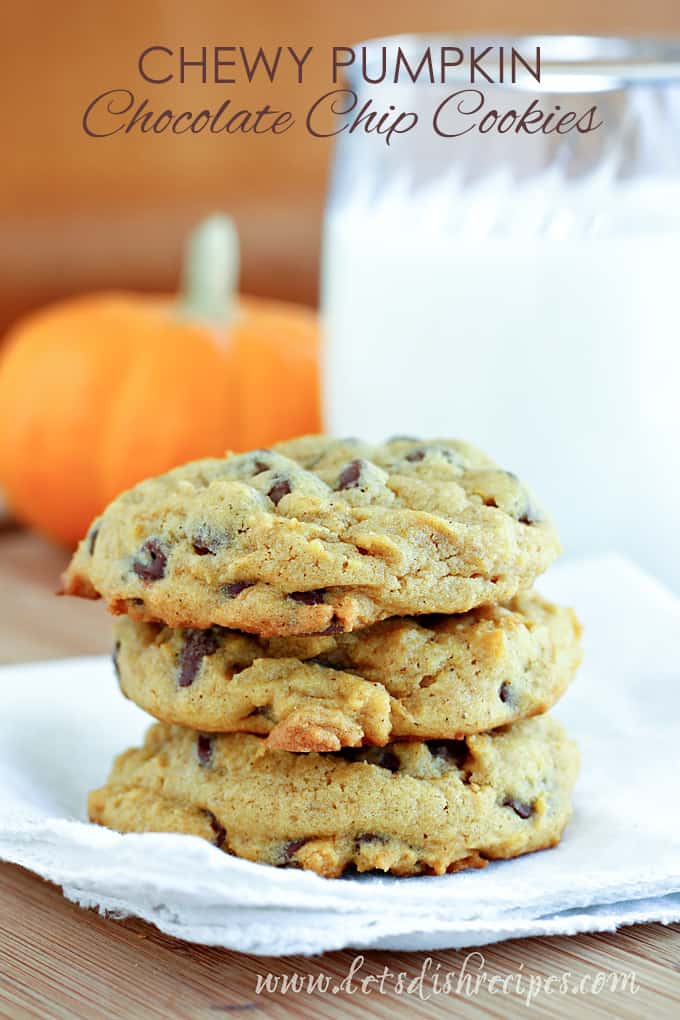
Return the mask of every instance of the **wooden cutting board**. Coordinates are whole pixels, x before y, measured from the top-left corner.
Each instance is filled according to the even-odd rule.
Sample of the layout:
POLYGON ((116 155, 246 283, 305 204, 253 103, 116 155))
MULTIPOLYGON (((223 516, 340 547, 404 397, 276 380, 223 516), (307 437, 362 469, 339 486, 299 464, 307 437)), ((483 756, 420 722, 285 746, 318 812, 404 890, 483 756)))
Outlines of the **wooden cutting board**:
MULTIPOLYGON (((317 957, 261 958, 177 941, 136 920, 114 921, 67 903, 57 888, 16 866, 0 865, 0 1020, 210 1020, 220 1016, 303 1017, 342 1020, 459 1017, 495 1017, 504 1020, 530 1016, 556 1018, 677 1019, 680 1015, 680 926, 643 925, 608 934, 517 940, 483 948, 469 957, 465 950, 430 953, 365 952, 349 988, 346 980, 357 954, 347 951, 317 957), (452 972, 452 994, 433 994, 432 973, 452 972), (325 993, 316 985, 309 995, 304 982, 320 978, 332 984, 325 993), (628 974, 626 988, 611 989, 613 975, 628 974), (569 986, 583 990, 560 994, 560 983, 567 971, 569 986), (403 987, 412 982, 411 993, 398 993, 398 972, 404 972, 403 987), (512 990, 521 978, 523 994, 501 991, 503 979, 512 990), (294 979, 303 990, 284 990, 280 981, 294 979), (476 992, 473 977, 481 969, 486 977, 476 992), (529 1007, 525 998, 531 984, 537 992, 529 1007), (269 981, 258 994, 257 981, 269 981), (631 992, 631 973, 638 991, 631 992), (375 978, 362 987, 362 978, 375 978)), ((0 661, 8 662, 105 651, 110 648, 109 621, 102 605, 53 597, 66 555, 25 532, 0 528, 0 661)))

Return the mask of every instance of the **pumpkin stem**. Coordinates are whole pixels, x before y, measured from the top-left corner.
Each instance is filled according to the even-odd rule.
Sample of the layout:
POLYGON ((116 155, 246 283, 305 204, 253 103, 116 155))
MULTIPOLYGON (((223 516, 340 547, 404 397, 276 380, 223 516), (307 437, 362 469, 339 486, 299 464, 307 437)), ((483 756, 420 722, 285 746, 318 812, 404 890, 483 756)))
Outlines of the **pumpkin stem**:
POLYGON ((240 263, 239 237, 233 220, 225 214, 213 214, 202 222, 190 233, 186 245, 179 304, 182 315, 226 326, 235 316, 240 263))

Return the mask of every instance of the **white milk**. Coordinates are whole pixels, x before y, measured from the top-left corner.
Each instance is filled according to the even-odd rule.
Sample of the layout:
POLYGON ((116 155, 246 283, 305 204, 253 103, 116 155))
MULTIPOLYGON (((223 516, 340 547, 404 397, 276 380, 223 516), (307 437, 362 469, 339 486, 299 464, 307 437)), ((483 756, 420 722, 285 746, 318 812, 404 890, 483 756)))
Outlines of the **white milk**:
POLYGON ((393 434, 463 437, 477 443, 505 466, 525 478, 557 519, 567 553, 584 554, 614 549, 628 554, 680 590, 680 346, 678 305, 680 294, 680 184, 638 183, 628 193, 592 184, 555 195, 546 179, 544 188, 520 190, 499 178, 463 195, 453 180, 416 197, 396 187, 373 203, 360 195, 328 211, 322 284, 325 325, 325 408, 327 429, 336 435, 358 435, 376 439, 393 434))

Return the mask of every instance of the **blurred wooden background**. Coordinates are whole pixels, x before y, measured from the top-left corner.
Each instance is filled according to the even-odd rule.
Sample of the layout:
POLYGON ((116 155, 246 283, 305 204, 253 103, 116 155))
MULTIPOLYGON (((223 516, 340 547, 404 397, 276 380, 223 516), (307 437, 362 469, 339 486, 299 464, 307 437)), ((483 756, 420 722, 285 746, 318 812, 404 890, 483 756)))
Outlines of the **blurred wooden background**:
MULTIPOLYGON (((331 146, 296 129, 281 137, 138 135, 91 139, 81 129, 82 113, 89 100, 109 88, 124 88, 178 110, 215 106, 228 95, 247 107, 273 99, 274 91, 262 86, 202 86, 195 76, 185 85, 150 86, 140 79, 135 65, 140 51, 153 43, 197 50, 203 45, 314 45, 321 50, 375 36, 408 31, 442 31, 453 37, 464 32, 549 32, 680 35, 680 6, 676 0, 622 0, 617 4, 575 0, 546 5, 538 0, 460 0, 455 5, 446 0, 351 0, 342 4, 264 0, 226 4, 220 0, 123 0, 117 4, 74 0, 29 0, 3 9, 4 52, 0 70, 3 146, 0 168, 0 330, 21 312, 57 296, 99 287, 172 288, 176 280, 181 238, 194 219, 217 207, 233 211, 240 226, 244 247, 243 288, 249 292, 316 302, 320 231, 331 146)), ((276 105, 297 110, 326 89, 328 79, 320 60, 301 88, 289 73, 276 83, 276 105)))

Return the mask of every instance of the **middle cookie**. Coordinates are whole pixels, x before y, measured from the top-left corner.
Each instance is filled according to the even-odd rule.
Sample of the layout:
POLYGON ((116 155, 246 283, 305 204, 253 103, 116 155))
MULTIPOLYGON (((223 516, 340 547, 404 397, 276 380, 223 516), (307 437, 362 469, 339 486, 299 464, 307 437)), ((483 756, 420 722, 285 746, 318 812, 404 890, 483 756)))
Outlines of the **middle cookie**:
POLYGON ((572 610, 554 606, 534 593, 518 596, 506 605, 481 607, 461 615, 389 619, 363 630, 331 636, 309 636, 265 639, 217 627, 206 630, 175 629, 122 617, 116 620, 114 660, 122 692, 143 709, 163 721, 207 732, 244 732, 267 735, 270 747, 299 752, 336 751, 346 746, 383 745, 394 739, 458 739, 545 712, 565 690, 580 662, 580 627, 572 610))

